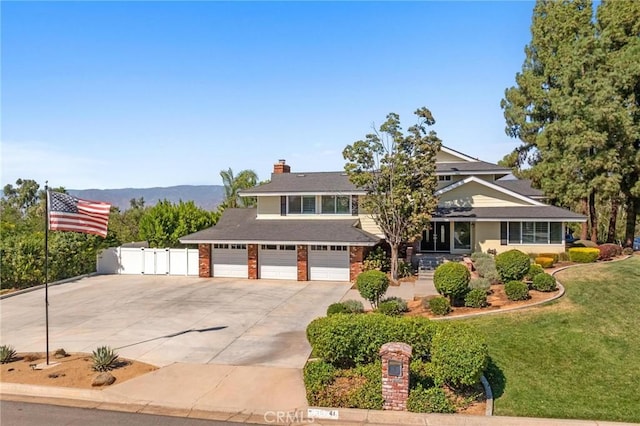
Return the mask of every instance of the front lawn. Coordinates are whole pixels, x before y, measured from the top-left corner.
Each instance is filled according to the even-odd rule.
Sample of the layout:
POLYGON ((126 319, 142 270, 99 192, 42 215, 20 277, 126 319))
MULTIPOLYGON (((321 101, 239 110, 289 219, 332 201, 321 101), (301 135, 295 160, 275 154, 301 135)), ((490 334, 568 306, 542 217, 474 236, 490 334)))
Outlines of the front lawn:
POLYGON ((627 260, 576 267, 560 272, 556 277, 566 287, 566 296, 549 305, 523 312, 464 320, 482 330, 487 337, 491 360, 488 377, 494 391, 496 415, 587 419, 634 422, 640 422, 640 255, 627 260))

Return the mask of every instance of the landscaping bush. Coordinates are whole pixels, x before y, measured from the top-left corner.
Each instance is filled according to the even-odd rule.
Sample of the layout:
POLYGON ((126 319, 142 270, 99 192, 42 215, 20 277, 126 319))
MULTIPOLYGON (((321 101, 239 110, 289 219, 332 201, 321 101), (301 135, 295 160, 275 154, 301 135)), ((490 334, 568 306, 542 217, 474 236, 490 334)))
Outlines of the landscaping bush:
POLYGON ((383 300, 379 303, 377 311, 385 315, 398 316, 405 312, 408 312, 408 307, 407 302, 402 299, 398 297, 390 297, 383 300))
POLYGON ((559 263, 558 262, 560 257, 559 253, 540 253, 537 257, 541 257, 552 258, 553 260, 553 264, 559 263))
POLYGON ((587 247, 575 247, 568 250, 570 260, 573 262, 582 263, 590 263, 595 262, 598 258, 601 251, 597 248, 587 247))
POLYGON ((525 253, 514 249, 498 254, 495 259, 496 267, 501 280, 505 283, 510 281, 523 279, 528 272, 531 262, 529 256, 525 253))
POLYGON ((369 270, 359 274, 356 281, 358 290, 361 296, 365 299, 369 301, 374 309, 376 308, 381 298, 387 290, 389 285, 389 279, 385 273, 377 270, 369 270))
POLYGON ((532 264, 531 264, 528 272, 525 278, 531 281, 535 278, 535 276, 539 274, 544 273, 544 270, 542 266, 536 263, 532 264))
POLYGON ((626 256, 633 255, 634 250, 633 249, 632 247, 626 247, 622 249, 622 254, 626 256))
POLYGON ((321 358, 337 367, 350 367, 355 365, 369 363, 379 358, 380 347, 385 343, 396 341, 402 341, 412 346, 414 357, 428 356, 431 346, 431 337, 436 326, 427 318, 419 317, 393 317, 375 313, 366 315, 350 314, 337 314, 313 320, 307 328, 307 337, 315 355, 321 358))
POLYGON ((482 258, 475 262, 474 261, 474 266, 480 277, 488 279, 492 283, 496 283, 500 282, 500 277, 497 271, 495 261, 493 258, 482 258))
POLYGON ((598 259, 601 260, 609 260, 613 258, 622 254, 622 247, 615 244, 607 243, 605 244, 601 244, 598 248, 600 251, 598 259))
POLYGON ((340 302, 336 303, 334 303, 328 306, 326 313, 327 317, 328 316, 341 313, 351 313, 348 308, 347 306, 340 302))
POLYGON ((431 359, 436 384, 446 384, 456 387, 463 385, 469 386, 478 383, 488 363, 488 352, 486 340, 475 328, 463 323, 441 323, 436 330, 432 338, 431 359))
POLYGON ((0 346, 0 363, 4 364, 9 363, 16 357, 17 353, 15 349, 12 346, 8 345, 4 345, 0 346))
POLYGON ((572 245, 574 247, 578 247, 597 248, 598 246, 597 244, 589 240, 584 240, 580 239, 573 242, 572 245))
POLYGON ((487 294, 490 290, 491 284, 491 282, 489 279, 485 278, 476 278, 470 280, 469 287, 471 290, 475 289, 479 289, 485 291, 487 294))
POLYGON ((442 388, 431 387, 426 389, 419 385, 410 390, 407 402, 407 409, 409 412, 424 413, 455 413, 456 409, 455 405, 448 399, 446 394, 442 388))
POLYGON ((323 404, 321 391, 326 388, 326 386, 333 382, 336 371, 335 367, 327 362, 320 360, 307 362, 303 370, 303 377, 307 396, 307 400, 310 405, 322 406, 323 404))
POLYGON ((92 367, 94 371, 105 372, 116 368, 116 364, 119 356, 113 349, 107 346, 101 346, 92 352, 92 367))
POLYGON ((390 268, 390 260, 385 251, 382 247, 378 246, 367 255, 363 263, 363 268, 365 271, 372 270, 376 270, 384 272, 389 272, 390 268))
POLYGON ((427 362, 420 359, 413 359, 410 364, 410 385, 413 387, 420 385, 425 388, 429 388, 434 386, 434 371, 433 366, 431 362, 427 362))
POLYGON ((561 262, 566 262, 570 260, 568 253, 566 251, 564 252, 558 253, 558 261, 561 262))
POLYGON ((346 306, 350 313, 363 313, 364 311, 364 307, 362 303, 358 300, 346 300, 342 302, 341 303, 346 306))
POLYGON ((529 290, 527 284, 521 281, 512 280, 506 283, 505 286, 505 292, 509 300, 516 301, 523 300, 527 300, 529 297, 529 290))
POLYGON ((554 262, 553 258, 540 256, 535 258, 535 263, 543 268, 549 268, 553 266, 554 262))
POLYGON ((482 308, 487 306, 487 294, 485 290, 479 289, 471 289, 465 297, 465 306, 475 308, 482 308))
POLYGON ((399 260, 398 263, 397 274, 398 272, 398 277, 403 278, 412 276, 414 271, 412 266, 411 263, 406 262, 403 260, 399 260))
POLYGON ((487 253, 479 252, 475 252, 470 255, 471 260, 474 262, 474 263, 481 259, 489 259, 493 260, 493 256, 487 253))
POLYGON ((448 299, 444 297, 436 297, 428 300, 428 307, 431 312, 435 315, 443 316, 448 314, 451 310, 451 305, 448 299))
POLYGON ((437 267, 434 273, 433 279, 436 290, 442 295, 449 298, 452 305, 458 299, 462 299, 469 290, 470 273, 467 267, 461 263, 455 262, 446 262, 437 267))
POLYGON ((556 284, 555 278, 551 275, 546 273, 542 273, 535 276, 532 283, 532 288, 539 291, 546 292, 554 291, 557 289, 556 284))

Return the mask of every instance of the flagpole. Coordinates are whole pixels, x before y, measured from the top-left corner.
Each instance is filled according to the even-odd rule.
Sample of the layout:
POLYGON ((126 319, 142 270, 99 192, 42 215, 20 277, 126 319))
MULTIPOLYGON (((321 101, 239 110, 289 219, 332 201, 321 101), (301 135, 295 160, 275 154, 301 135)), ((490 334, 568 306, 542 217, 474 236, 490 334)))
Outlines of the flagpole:
POLYGON ((46 364, 49 365, 49 320, 48 309, 49 305, 48 300, 48 242, 49 216, 49 195, 48 180, 45 183, 45 265, 44 269, 45 281, 45 317, 46 339, 46 364))

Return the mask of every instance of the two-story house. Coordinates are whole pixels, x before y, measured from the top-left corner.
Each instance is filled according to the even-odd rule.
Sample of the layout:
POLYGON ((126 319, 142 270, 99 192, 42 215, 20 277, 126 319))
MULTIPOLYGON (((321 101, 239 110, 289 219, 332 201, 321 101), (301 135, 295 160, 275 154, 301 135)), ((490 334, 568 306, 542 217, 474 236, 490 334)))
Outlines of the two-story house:
MULTIPOLYGON (((357 200, 367 194, 352 184, 345 172, 293 172, 283 159, 275 164, 270 182, 241 192, 241 196, 257 197, 257 208, 227 209, 215 226, 183 237, 180 241, 186 244, 199 244, 199 276, 275 279, 351 281, 362 269, 362 263, 368 251, 385 238, 371 216, 361 209, 357 200)), ((527 181, 501 179, 509 176, 509 169, 475 159, 444 146, 437 156, 438 196, 439 202, 430 227, 423 232, 422 238, 415 246, 416 251, 426 253, 448 253, 461 254, 494 249, 499 252, 514 248, 527 252, 561 252, 565 250, 564 231, 566 222, 584 222, 587 218, 567 210, 545 204, 541 192, 531 188, 527 181)))

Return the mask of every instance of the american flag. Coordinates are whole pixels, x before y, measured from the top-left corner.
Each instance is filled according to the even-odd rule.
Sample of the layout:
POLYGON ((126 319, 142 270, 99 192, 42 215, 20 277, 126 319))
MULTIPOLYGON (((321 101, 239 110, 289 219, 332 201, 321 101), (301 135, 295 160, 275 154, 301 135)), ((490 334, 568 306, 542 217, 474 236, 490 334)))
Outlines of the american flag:
POLYGON ((50 230, 68 231, 92 234, 106 237, 107 233, 109 214, 111 205, 105 202, 91 201, 82 199, 58 192, 48 191, 48 222, 50 230))

